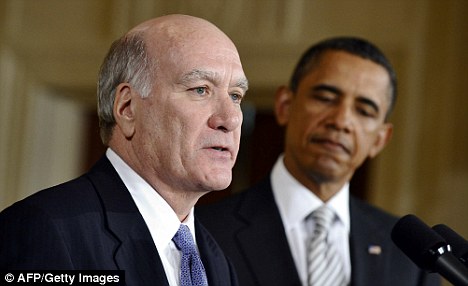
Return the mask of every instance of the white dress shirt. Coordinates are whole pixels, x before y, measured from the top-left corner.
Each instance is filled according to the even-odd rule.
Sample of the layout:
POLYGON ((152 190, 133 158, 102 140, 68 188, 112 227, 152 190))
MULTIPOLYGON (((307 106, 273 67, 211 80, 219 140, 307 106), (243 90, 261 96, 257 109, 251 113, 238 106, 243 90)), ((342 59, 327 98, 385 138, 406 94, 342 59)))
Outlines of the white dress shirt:
MULTIPOLYGON (((313 223, 306 221, 307 216, 312 212, 324 204, 315 194, 300 183, 289 173, 285 167, 283 160, 283 154, 278 159, 271 173, 271 179, 273 194, 281 216, 292 255, 294 259, 299 276, 303 285, 307 285, 307 243, 313 233, 313 223)), ((349 207, 349 184, 346 184, 338 193, 327 202, 328 207, 334 210, 337 216, 331 227, 328 238, 329 242, 335 244, 338 252, 342 259, 347 282, 349 285, 351 274, 351 269, 349 245, 350 220, 349 207)))
MULTIPOLYGON (((180 285, 180 277, 181 253, 176 247, 172 239, 181 224, 176 214, 167 202, 140 176, 123 161, 112 149, 107 148, 106 155, 129 191, 139 210, 149 230, 162 262, 169 284, 169 285, 174 286, 180 285)), ((193 237, 195 237, 193 207, 191 212, 183 223, 189 227, 193 237)))

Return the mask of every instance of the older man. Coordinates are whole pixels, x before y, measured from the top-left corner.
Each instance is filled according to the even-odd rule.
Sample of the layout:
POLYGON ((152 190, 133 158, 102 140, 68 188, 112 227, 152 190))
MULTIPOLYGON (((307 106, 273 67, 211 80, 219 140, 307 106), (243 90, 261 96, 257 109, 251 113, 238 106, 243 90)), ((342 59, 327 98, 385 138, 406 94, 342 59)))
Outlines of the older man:
POLYGON ((184 15, 168 15, 142 23, 114 42, 101 68, 98 87, 98 111, 103 142, 109 147, 106 153, 89 172, 76 179, 37 193, 11 206, 0 214, 0 269, 125 269, 126 285, 236 285, 236 279, 229 262, 209 234, 193 216, 193 207, 199 198, 210 191, 225 189, 231 183, 231 172, 238 152, 242 120, 240 105, 248 86, 236 47, 226 35, 212 24, 202 19, 184 15))

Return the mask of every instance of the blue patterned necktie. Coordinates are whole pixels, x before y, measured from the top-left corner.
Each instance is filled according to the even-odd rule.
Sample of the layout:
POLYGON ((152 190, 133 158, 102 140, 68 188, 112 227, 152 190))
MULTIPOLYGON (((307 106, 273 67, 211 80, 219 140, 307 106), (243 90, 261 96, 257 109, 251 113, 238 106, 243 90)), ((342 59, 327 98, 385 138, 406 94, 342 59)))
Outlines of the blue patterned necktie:
POLYGON ((181 263, 180 286, 204 286, 208 285, 207 279, 204 267, 200 257, 194 243, 194 241, 189 229, 185 224, 181 224, 177 232, 172 239, 177 247, 182 253, 181 263))

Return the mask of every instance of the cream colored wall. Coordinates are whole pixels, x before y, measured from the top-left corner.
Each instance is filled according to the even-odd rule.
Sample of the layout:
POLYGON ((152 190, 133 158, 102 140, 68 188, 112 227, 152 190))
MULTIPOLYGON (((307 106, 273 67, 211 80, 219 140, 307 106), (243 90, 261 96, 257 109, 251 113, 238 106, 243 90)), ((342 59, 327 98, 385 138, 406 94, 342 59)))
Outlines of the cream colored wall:
POLYGON ((3 50, 0 56, 0 102, 0 128, 1 132, 0 147, 0 209, 28 195, 37 190, 51 186, 77 175, 83 165, 84 129, 84 119, 85 104, 80 101, 51 89, 49 85, 39 82, 26 72, 19 59, 15 58, 11 51, 3 50))
POLYGON ((443 222, 455 228, 468 238, 468 225, 464 222, 468 216, 468 126, 468 100, 466 94, 468 80, 468 24, 465 16, 468 11, 468 1, 464 0, 332 0, 214 0, 210 1, 118 0, 97 1, 93 0, 2 0, 0 4, 0 161, 0 209, 44 186, 60 182, 76 176, 83 159, 80 155, 82 145, 82 112, 94 105, 94 88, 99 65, 111 41, 135 24, 151 17, 174 12, 196 15, 213 21, 232 37, 239 49, 252 88, 246 98, 260 108, 271 108, 272 96, 268 91, 287 82, 292 69, 302 52, 312 43, 326 37, 338 35, 353 35, 365 37, 379 45, 392 59, 399 75, 400 85, 400 97, 393 119, 397 130, 390 145, 373 164, 371 201, 396 214, 415 213, 430 224, 443 222))
POLYGON ((445 223, 468 237, 468 226, 465 221, 468 216, 468 113, 468 97, 464 94, 468 86, 468 22, 465 15, 468 10, 468 1, 425 1, 427 6, 419 11, 424 15, 405 30, 414 29, 413 39, 407 43, 408 47, 405 54, 399 54, 397 63, 400 73, 400 89, 401 95, 393 121, 396 126, 396 133, 392 143, 380 158, 374 170, 373 181, 378 191, 373 193, 372 201, 398 214, 414 213, 425 219, 428 224, 445 223))

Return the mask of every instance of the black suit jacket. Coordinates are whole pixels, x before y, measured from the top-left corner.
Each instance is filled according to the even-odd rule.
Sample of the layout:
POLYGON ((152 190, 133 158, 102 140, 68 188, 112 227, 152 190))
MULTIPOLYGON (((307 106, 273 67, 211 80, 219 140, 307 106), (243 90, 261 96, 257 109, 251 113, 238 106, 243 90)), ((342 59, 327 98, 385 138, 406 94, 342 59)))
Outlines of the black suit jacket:
MULTIPOLYGON (((215 204, 196 208, 197 216, 213 235, 236 268, 240 285, 245 286, 255 285, 270 286, 293 286, 301 284, 289 247, 279 211, 274 199, 269 178, 246 191, 215 204)), ((434 274, 427 275, 409 260, 391 241, 390 232, 397 219, 378 209, 351 197, 350 202, 351 224, 350 244, 352 271, 351 284, 357 286, 377 285, 382 286, 392 286, 440 285, 439 276, 434 274), (379 255, 368 253, 371 245, 380 246, 382 251, 379 255)))
MULTIPOLYGON (((41 270, 46 269, 75 270, 125 270, 126 285, 169 285, 159 256, 150 233, 129 192, 105 155, 88 173, 72 181, 39 192, 11 206, 0 213, 0 269, 20 269, 41 270)), ((203 226, 195 219, 196 239, 207 274, 210 285, 237 285, 237 280, 232 267, 215 241, 203 226)))

